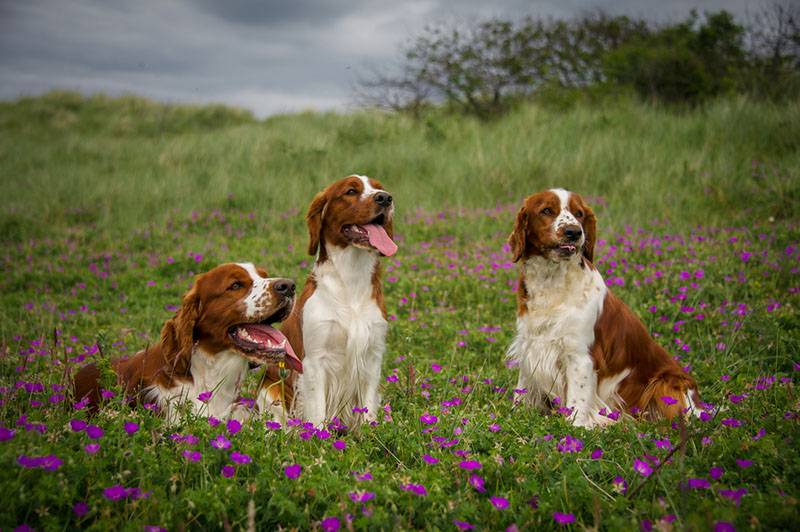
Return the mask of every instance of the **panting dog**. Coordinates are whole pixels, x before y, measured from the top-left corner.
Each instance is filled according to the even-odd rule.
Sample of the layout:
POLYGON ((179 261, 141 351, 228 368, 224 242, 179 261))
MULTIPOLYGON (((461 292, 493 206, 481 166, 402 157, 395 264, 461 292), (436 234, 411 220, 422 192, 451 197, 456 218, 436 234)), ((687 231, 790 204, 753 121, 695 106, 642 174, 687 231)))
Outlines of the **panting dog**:
POLYGON ((317 260, 293 311, 283 323, 282 329, 303 361, 304 374, 291 376, 279 387, 277 370, 271 370, 259 397, 259 407, 263 410, 270 409, 277 415, 281 405, 319 426, 335 417, 348 424, 361 420, 375 421, 379 404, 378 389, 387 331, 387 323, 381 283, 380 257, 393 255, 398 248, 393 241, 393 199, 380 183, 365 176, 352 175, 333 183, 315 196, 308 209, 307 222, 310 239, 308 251, 317 260))
MULTIPOLYGON (((171 423, 177 420, 180 405, 188 403, 196 414, 225 418, 246 413, 237 409, 237 399, 250 364, 268 364, 283 362, 295 371, 302 372, 302 364, 284 335, 271 325, 287 317, 292 309, 295 289, 295 283, 288 279, 268 277, 266 272, 250 263, 230 264, 219 266, 196 277, 192 287, 183 297, 181 306, 174 316, 163 325, 159 342, 129 358, 112 361, 113 369, 128 398, 157 404, 171 423)), ((75 377, 75 391, 77 399, 88 398, 95 407, 99 401, 99 386, 100 370, 93 364, 81 369, 75 377)))
POLYGON ((592 210, 579 195, 562 189, 553 189, 528 196, 518 213, 509 241, 514 261, 520 263, 516 336, 508 351, 508 358, 519 366, 518 388, 528 389, 523 401, 540 408, 546 408, 557 396, 570 411, 574 425, 591 427, 607 423, 609 418, 600 414, 601 409, 611 410, 618 409, 652 418, 670 418, 693 409, 697 414, 699 399, 696 383, 666 351, 652 339, 645 326, 630 309, 607 288, 602 277, 592 263, 596 237, 596 219, 592 210))

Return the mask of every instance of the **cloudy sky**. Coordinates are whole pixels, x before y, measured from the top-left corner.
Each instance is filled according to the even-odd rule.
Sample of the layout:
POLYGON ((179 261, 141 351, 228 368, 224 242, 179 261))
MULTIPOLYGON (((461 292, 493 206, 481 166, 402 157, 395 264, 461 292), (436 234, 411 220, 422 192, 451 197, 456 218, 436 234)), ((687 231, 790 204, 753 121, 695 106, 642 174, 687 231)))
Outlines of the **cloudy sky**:
POLYGON ((740 16, 746 15, 748 0, 369 0, 0 0, 0 99, 13 99, 21 95, 35 95, 56 88, 113 94, 134 93, 165 101, 196 102, 221 102, 251 109, 259 116, 310 109, 345 110, 352 106, 352 87, 359 75, 372 67, 386 67, 397 61, 399 46, 431 22, 468 21, 490 16, 520 17, 526 15, 568 17, 596 7, 613 14, 626 14, 664 21, 685 16, 693 8, 712 11, 725 8, 740 16))

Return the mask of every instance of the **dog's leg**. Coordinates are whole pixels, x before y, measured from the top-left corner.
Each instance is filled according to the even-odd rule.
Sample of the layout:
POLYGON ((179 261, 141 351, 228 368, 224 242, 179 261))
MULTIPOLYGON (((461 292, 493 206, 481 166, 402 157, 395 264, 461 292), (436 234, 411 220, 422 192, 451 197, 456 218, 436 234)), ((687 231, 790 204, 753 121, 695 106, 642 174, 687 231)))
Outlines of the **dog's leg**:
POLYGON ((597 376, 591 356, 585 352, 572 352, 565 355, 567 390, 566 407, 572 409, 572 419, 574 425, 590 428, 603 423, 603 419, 595 409, 597 405, 597 376))
POLYGON ((303 404, 304 416, 306 420, 311 422, 316 427, 323 428, 326 417, 326 384, 327 376, 325 370, 316 363, 310 363, 307 358, 307 362, 304 365, 304 373, 301 379, 301 391, 303 398, 303 404))

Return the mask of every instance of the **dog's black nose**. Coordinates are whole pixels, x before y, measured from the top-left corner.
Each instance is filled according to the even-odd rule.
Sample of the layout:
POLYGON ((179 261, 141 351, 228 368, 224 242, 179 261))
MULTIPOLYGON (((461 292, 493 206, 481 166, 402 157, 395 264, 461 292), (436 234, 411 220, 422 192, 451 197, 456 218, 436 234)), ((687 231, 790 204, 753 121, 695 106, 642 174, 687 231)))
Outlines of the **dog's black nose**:
POLYGON ((582 230, 580 226, 573 225, 565 228, 564 230, 564 234, 567 239, 572 242, 579 240, 582 234, 582 230))
POLYGON ((295 284, 293 280, 287 279, 280 279, 273 282, 273 287, 274 291, 286 297, 292 297, 295 292, 295 284))
POLYGON ((374 198, 376 203, 381 206, 386 207, 392 204, 392 196, 385 192, 376 192, 374 198))

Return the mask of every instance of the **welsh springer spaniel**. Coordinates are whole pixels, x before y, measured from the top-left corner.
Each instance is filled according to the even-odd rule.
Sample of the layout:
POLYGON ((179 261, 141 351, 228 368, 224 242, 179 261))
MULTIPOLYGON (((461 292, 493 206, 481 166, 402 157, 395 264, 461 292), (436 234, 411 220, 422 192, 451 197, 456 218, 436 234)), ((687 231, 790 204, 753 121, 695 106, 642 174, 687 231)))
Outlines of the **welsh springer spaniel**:
POLYGON ((671 418, 690 409, 697 413, 698 396, 696 383, 663 348, 651 338, 645 326, 626 305, 609 290, 592 262, 596 238, 596 219, 592 210, 579 195, 562 189, 555 189, 528 196, 517 215, 514 229, 509 238, 514 262, 521 262, 518 293, 517 334, 508 351, 508 358, 519 365, 518 388, 528 389, 524 401, 541 409, 558 397, 571 412, 571 419, 576 426, 593 427, 610 421, 599 412, 622 409, 652 418, 671 418))
MULTIPOLYGON (((194 412, 200 415, 224 418, 245 413, 236 408, 237 400, 250 363, 261 364, 284 362, 293 369, 302 373, 302 364, 283 334, 270 325, 286 317, 292 309, 295 287, 293 280, 268 277, 266 272, 250 263, 222 265, 196 277, 192 288, 184 295, 181 306, 174 317, 166 321, 162 329, 160 342, 127 359, 112 361, 112 367, 128 398, 157 403, 171 423, 177 420, 180 404, 189 403, 194 412)), ((95 407, 99 400, 100 370, 94 365, 87 365, 79 371, 75 379, 76 398, 87 397, 95 407)))
MULTIPOLYGON (((293 311, 284 322, 282 329, 303 361, 305 372, 295 380, 294 375, 289 376, 284 387, 286 407, 318 426, 335 417, 347 424, 360 421, 355 413, 364 413, 367 421, 375 421, 379 404, 378 389, 387 328, 386 314, 381 287, 379 257, 393 255, 398 248, 393 241, 392 217, 394 209, 392 197, 379 182, 364 176, 352 175, 332 184, 316 195, 306 215, 310 238, 308 253, 316 256, 316 262, 293 311)), ((262 411, 269 409, 276 415, 282 414, 278 371, 272 369, 261 390, 258 403, 262 411)))

